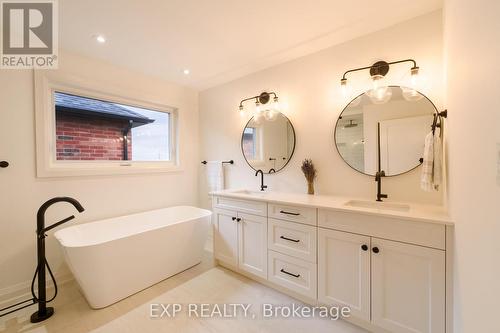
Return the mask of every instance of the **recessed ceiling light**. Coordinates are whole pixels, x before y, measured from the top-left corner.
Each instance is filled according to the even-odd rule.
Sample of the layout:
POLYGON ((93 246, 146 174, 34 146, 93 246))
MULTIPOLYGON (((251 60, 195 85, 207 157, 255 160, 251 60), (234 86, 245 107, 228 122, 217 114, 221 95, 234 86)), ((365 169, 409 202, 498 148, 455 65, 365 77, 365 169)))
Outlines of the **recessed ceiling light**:
POLYGON ((106 38, 102 35, 96 35, 95 38, 97 42, 102 44, 106 42, 106 38))
POLYGON ((189 75, 190 74, 190 70, 188 69, 184 69, 183 72, 185 75, 189 75))

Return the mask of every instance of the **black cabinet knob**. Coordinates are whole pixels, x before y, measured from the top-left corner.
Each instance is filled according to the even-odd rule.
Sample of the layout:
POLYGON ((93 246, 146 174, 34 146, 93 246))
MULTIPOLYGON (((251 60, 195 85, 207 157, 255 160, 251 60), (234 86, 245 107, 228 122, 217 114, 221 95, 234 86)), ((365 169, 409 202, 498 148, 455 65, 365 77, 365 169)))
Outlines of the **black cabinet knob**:
POLYGON ((235 221, 236 219, 236 217, 232 217, 232 220, 235 221))
POLYGON ((7 161, 0 161, 0 168, 6 168, 10 165, 9 164, 7 161))
POLYGON ((361 248, 363 251, 367 251, 368 250, 368 246, 365 244, 364 243, 361 247, 361 248))
POLYGON ((241 221, 241 218, 237 218, 236 221, 239 222, 241 221))
POLYGON ((376 254, 380 252, 380 251, 378 247, 373 247, 372 249, 373 253, 377 253, 376 254))

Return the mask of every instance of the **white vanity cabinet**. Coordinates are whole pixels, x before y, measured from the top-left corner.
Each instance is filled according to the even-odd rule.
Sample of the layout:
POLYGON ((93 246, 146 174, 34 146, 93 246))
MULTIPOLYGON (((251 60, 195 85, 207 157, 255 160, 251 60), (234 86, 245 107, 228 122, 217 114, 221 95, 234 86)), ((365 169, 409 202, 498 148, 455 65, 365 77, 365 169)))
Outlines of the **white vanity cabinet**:
POLYGON ((449 263, 450 238, 447 238, 447 228, 452 225, 439 215, 433 220, 423 213, 412 216, 385 213, 381 211, 342 209, 335 202, 325 208, 325 198, 310 196, 294 196, 297 202, 291 200, 289 196, 284 196, 287 200, 271 200, 273 194, 265 194, 244 200, 230 196, 214 196, 214 246, 215 258, 223 265, 242 273, 249 273, 259 281, 312 305, 348 306, 351 310, 351 321, 371 331, 379 333, 450 333, 447 324, 451 319, 447 296, 450 290, 449 263))
POLYGON ((266 279, 268 266, 267 261, 267 216, 260 216, 246 213, 241 211, 250 211, 259 213, 266 212, 267 204, 245 202, 231 201, 231 206, 224 200, 224 207, 236 208, 234 210, 218 208, 216 200, 213 217, 214 233, 214 255, 216 259, 229 265, 260 277, 266 279), (263 206, 264 210, 260 210, 263 206))
POLYGON ((333 211, 319 210, 318 251, 318 300, 324 304, 349 306, 353 316, 370 322, 374 326, 396 333, 445 333, 445 250, 438 248, 445 242, 445 226, 418 222, 406 222, 384 218, 385 224, 380 224, 378 230, 373 224, 373 219, 368 216, 333 211), (398 241, 402 232, 401 223, 409 224, 408 231, 414 229, 414 233, 407 233, 403 239, 414 244, 398 241), (438 249, 416 244, 432 242, 438 249), (424 239, 423 234, 434 235, 434 238, 424 239), (373 237, 373 234, 383 235, 385 239, 373 237), (324 228, 341 228, 352 232, 324 228), (357 234, 364 231, 368 234, 357 234))

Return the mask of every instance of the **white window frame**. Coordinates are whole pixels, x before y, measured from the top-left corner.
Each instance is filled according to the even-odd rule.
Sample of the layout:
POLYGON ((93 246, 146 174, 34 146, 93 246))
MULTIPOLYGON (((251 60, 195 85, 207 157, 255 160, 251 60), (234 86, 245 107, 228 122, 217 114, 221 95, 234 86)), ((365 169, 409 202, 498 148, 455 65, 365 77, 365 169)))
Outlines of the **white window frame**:
POLYGON ((254 145, 256 150, 255 158, 254 159, 250 159, 249 162, 254 166, 263 166, 265 165, 263 148, 263 139, 264 132, 262 126, 248 126, 255 129, 254 135, 255 141, 254 145))
POLYGON ((64 177, 110 175, 168 172, 178 172, 182 171, 179 158, 179 113, 177 108, 169 106, 116 95, 107 91, 101 87, 96 88, 96 84, 89 85, 82 82, 74 83, 71 78, 60 77, 56 79, 43 73, 43 71, 35 71, 34 77, 35 87, 36 148, 37 152, 37 177, 64 177), (170 161, 108 161, 104 160, 92 161, 56 160, 56 143, 54 91, 122 104, 162 112, 170 113, 170 161))

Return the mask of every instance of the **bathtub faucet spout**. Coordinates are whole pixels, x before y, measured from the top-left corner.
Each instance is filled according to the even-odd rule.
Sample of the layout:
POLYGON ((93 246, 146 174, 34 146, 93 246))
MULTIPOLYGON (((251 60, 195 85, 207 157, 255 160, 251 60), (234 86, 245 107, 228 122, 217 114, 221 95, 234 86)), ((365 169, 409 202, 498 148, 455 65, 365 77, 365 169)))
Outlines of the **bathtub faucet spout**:
POLYGON ((37 213, 37 233, 39 237, 48 231, 54 228, 75 218, 75 216, 73 215, 49 226, 49 227, 45 228, 45 213, 48 208, 54 204, 60 202, 66 202, 70 203, 77 209, 79 213, 82 213, 84 210, 83 206, 75 199, 68 197, 55 197, 45 202, 39 209, 37 213))
POLYGON ((52 316, 54 312, 54 308, 45 306, 57 296, 57 285, 49 265, 48 265, 45 254, 45 233, 50 230, 75 218, 74 214, 45 228, 45 214, 47 209, 54 204, 60 202, 66 202, 72 204, 80 213, 84 211, 83 206, 75 199, 68 197, 55 197, 45 202, 39 209, 37 213, 37 266, 33 280, 32 287, 33 302, 38 304, 38 309, 30 318, 32 323, 42 322, 52 316), (47 300, 46 293, 46 267, 54 283, 55 295, 49 300, 47 300), (38 297, 34 291, 34 286, 35 278, 38 274, 38 297))

